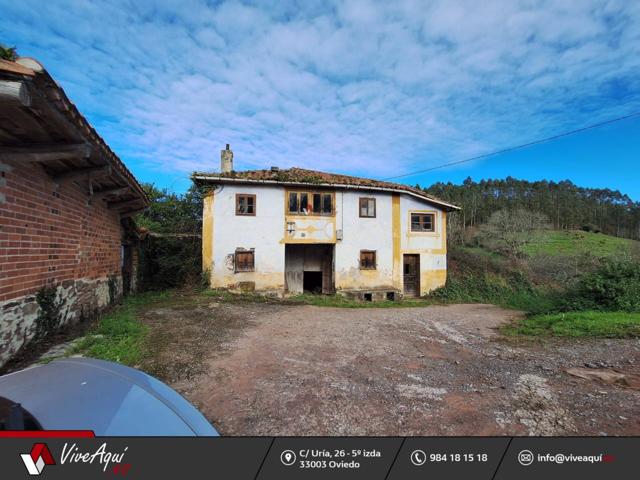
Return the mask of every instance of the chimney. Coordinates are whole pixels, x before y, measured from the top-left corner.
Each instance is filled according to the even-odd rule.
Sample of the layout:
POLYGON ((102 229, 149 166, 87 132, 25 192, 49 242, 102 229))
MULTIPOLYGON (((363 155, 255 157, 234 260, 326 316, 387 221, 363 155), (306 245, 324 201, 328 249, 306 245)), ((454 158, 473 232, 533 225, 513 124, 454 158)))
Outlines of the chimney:
POLYGON ((233 152, 230 148, 230 144, 226 144, 226 148, 223 150, 221 150, 221 173, 230 173, 233 169, 233 152))

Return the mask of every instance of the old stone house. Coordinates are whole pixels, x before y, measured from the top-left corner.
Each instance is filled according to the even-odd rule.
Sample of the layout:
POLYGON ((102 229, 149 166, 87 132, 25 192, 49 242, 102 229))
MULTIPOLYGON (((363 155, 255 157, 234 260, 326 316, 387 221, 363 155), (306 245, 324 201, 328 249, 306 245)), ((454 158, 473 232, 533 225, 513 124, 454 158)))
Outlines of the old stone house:
POLYGON ((202 242, 203 268, 209 274, 211 287, 258 291, 275 294, 308 292, 339 293, 367 300, 423 295, 445 283, 447 271, 446 256, 447 213, 459 208, 411 187, 399 184, 296 168, 242 171, 233 171, 233 154, 228 145, 221 153, 221 173, 193 173, 192 180, 209 191, 204 198, 202 242))
POLYGON ((21 57, 17 62, 0 61, 0 366, 33 338, 44 315, 61 324, 92 316, 127 291, 135 289, 136 249, 136 231, 131 216, 148 206, 148 198, 132 174, 69 100, 63 91, 36 60, 21 57), (47 305, 42 305, 43 297, 48 299, 47 305))

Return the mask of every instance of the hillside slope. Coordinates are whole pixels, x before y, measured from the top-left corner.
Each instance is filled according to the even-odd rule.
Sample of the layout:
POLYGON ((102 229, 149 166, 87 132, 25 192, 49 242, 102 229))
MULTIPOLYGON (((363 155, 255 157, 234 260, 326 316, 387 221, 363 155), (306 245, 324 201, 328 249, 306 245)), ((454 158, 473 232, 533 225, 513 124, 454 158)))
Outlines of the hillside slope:
POLYGON ((573 230, 549 230, 538 233, 533 241, 523 248, 523 253, 530 256, 543 255, 560 256, 558 255, 568 256, 588 254, 599 257, 640 254, 640 242, 633 240, 616 237, 600 233, 596 233, 573 230))

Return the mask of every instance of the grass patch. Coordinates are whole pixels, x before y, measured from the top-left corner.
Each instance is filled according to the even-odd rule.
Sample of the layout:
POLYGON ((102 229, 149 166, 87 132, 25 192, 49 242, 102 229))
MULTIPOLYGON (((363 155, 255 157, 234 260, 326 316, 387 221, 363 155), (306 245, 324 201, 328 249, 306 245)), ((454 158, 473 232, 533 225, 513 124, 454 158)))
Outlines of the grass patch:
POLYGON ((79 353, 89 357, 112 361, 131 366, 139 364, 145 353, 143 346, 148 329, 137 320, 137 314, 140 309, 154 303, 160 302, 171 298, 172 292, 167 291, 163 292, 149 292, 126 297, 122 303, 100 319, 97 325, 69 354, 79 353))
POLYGON ((631 254, 634 248, 638 248, 639 242, 632 240, 606 235, 601 233, 567 230, 550 230, 540 232, 536 235, 533 241, 522 248, 522 252, 529 256, 545 255, 554 256, 576 256, 588 254, 598 257, 606 257, 619 256, 623 253, 631 254))
POLYGON ((338 294, 335 295, 305 294, 294 295, 283 299, 275 297, 271 297, 254 293, 237 293, 221 289, 203 290, 201 295, 208 298, 214 299, 222 303, 270 303, 300 305, 311 305, 323 307, 352 308, 387 308, 410 307, 423 307, 437 302, 432 299, 418 298, 411 298, 394 301, 387 300, 371 302, 367 302, 350 299, 338 294))
POLYGON ((371 302, 360 301, 344 297, 340 295, 325 295, 301 294, 288 298, 284 303, 305 304, 323 307, 354 308, 388 308, 411 307, 424 307, 436 303, 432 300, 421 298, 408 298, 396 301, 392 301, 388 300, 371 302))
POLYGON ((579 311, 555 314, 535 315, 524 319, 515 324, 504 327, 502 332, 508 335, 548 336, 571 337, 602 337, 609 338, 632 337, 640 337, 640 313, 589 311, 579 311))
POLYGON ((338 294, 332 295, 310 294, 308 293, 290 296, 284 299, 262 295, 257 293, 242 293, 232 292, 222 289, 208 289, 201 292, 202 296, 216 300, 222 303, 270 303, 298 305, 311 305, 323 307, 350 308, 387 308, 410 307, 421 307, 436 303, 443 303, 427 298, 409 298, 396 301, 385 300, 383 301, 367 302, 350 299, 338 294))
POLYGON ((222 289, 211 289, 205 288, 199 294, 200 296, 212 299, 222 303, 227 303, 231 304, 238 303, 281 303, 284 301, 277 297, 248 292, 243 293, 239 292, 234 292, 222 289))
POLYGON ((480 257, 499 262, 503 262, 506 258, 501 254, 493 251, 479 246, 470 246, 455 246, 454 248, 458 251, 466 253, 471 255, 475 255, 480 257))

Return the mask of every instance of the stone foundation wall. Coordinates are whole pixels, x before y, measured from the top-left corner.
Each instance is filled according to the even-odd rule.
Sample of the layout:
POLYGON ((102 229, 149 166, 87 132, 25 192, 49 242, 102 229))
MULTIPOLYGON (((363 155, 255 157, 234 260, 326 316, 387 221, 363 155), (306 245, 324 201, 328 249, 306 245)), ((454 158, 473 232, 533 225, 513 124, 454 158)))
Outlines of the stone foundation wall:
MULTIPOLYGON (((56 294, 55 303, 60 305, 58 312, 59 325, 61 326, 93 318, 119 297, 122 292, 122 277, 113 277, 113 292, 110 291, 110 278, 67 280, 56 287, 56 294)), ((0 324, 0 366, 8 360, 35 337, 37 319, 42 310, 36 299, 36 294, 30 294, 17 298, 0 302, 0 316, 2 320, 0 324)))

